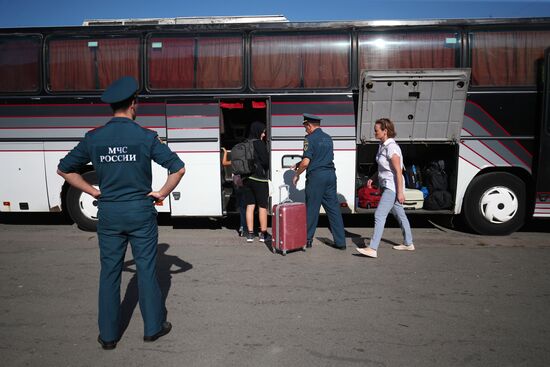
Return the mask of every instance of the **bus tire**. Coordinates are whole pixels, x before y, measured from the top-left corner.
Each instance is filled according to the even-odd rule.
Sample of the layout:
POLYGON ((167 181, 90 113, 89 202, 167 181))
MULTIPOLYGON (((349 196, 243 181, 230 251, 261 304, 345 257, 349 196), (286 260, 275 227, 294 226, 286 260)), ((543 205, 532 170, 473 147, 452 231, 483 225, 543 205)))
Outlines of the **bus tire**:
POLYGON ((526 190, 524 182, 516 176, 509 173, 499 172, 492 172, 475 177, 470 184, 463 201, 463 217, 467 225, 474 231, 480 234, 487 235, 506 235, 516 231, 523 226, 525 218, 526 194, 526 190))
MULTIPOLYGON (((97 231, 97 200, 88 194, 70 185, 66 195, 66 207, 69 215, 79 228, 85 231, 93 232, 97 231)), ((81 174, 85 181, 97 187, 98 183, 97 176, 94 170, 81 174)))

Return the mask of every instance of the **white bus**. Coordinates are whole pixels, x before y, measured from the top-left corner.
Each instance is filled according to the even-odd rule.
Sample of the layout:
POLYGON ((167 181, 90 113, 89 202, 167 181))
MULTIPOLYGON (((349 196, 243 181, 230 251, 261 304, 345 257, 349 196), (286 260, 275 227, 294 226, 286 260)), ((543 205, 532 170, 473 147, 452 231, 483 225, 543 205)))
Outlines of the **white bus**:
MULTIPOLYGON (((550 217, 550 167, 542 158, 550 156, 548 90, 545 49, 550 46, 550 18, 520 19, 331 22, 295 23, 279 19, 255 19, 247 22, 231 21, 191 22, 154 19, 94 22, 78 27, 0 29, 0 199, 2 212, 67 212, 82 229, 95 230, 97 203, 90 197, 67 186, 55 172, 59 160, 84 136, 85 132, 109 121, 110 107, 100 102, 100 94, 113 80, 128 74, 140 82, 138 124, 153 130, 186 162, 187 175, 158 210, 176 216, 221 216, 235 210, 230 179, 222 172, 220 147, 230 148, 246 136, 249 123, 258 120, 267 124, 273 188, 291 181, 290 166, 300 159, 304 134, 301 113, 311 113, 322 117, 322 128, 333 137, 339 197, 343 213, 373 212, 356 206, 357 192, 373 163, 378 142, 372 136, 372 122, 383 116, 395 120, 406 163, 422 168, 434 160, 444 160, 453 206, 432 213, 463 214, 467 223, 476 233, 505 234, 519 229, 528 217, 550 217)), ((153 187, 159 187, 168 173, 155 165, 153 187)), ((289 192, 293 200, 304 200, 303 181, 289 192)), ((93 167, 88 165, 82 173, 91 183, 96 182, 93 167)), ((280 201, 278 190, 272 190, 271 203, 280 201)))

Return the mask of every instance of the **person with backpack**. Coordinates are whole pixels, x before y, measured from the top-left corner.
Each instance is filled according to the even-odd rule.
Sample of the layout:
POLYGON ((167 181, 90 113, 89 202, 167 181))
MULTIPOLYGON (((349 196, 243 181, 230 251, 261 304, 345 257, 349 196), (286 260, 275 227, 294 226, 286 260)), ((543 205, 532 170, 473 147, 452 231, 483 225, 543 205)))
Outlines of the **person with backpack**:
POLYGON ((246 235, 246 242, 254 242, 254 212, 257 205, 258 213, 260 227, 259 240, 261 242, 269 241, 271 237, 267 232, 269 188, 268 171, 269 173, 269 155, 267 150, 266 133, 266 127, 264 123, 255 120, 250 127, 248 141, 252 143, 253 153, 253 161, 251 173, 243 179, 244 188, 243 193, 243 197, 246 208, 246 219, 248 231, 246 235))
POLYGON ((405 187, 403 173, 403 158, 401 150, 399 146, 393 138, 396 136, 395 128, 393 122, 385 117, 375 121, 374 130, 375 137, 380 140, 378 151, 376 155, 376 159, 378 166, 378 171, 372 178, 367 181, 367 186, 371 187, 374 181, 378 181, 382 194, 381 198, 375 213, 375 224, 374 233, 371 239, 369 246, 365 248, 357 248, 357 251, 366 256, 373 258, 377 258, 377 251, 384 229, 386 219, 390 211, 391 211, 401 227, 404 239, 404 244, 393 246, 394 250, 407 250, 411 251, 415 250, 410 225, 404 210, 403 205, 405 198, 404 193, 405 187))
MULTIPOLYGON (((242 195, 242 189, 243 185, 242 181, 241 176, 232 172, 231 174, 233 183, 233 188, 235 196, 236 206, 239 212, 240 223, 238 231, 239 237, 243 237, 247 226, 246 221, 246 207, 243 200, 242 195)), ((228 156, 229 152, 222 146, 222 167, 232 167, 232 162, 228 156)))

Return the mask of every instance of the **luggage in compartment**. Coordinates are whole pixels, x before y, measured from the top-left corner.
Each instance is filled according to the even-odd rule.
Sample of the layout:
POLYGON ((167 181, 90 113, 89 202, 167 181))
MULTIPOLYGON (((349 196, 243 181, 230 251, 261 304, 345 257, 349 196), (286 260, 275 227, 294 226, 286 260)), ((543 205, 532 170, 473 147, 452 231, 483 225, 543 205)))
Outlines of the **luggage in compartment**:
MULTIPOLYGON (((293 202, 287 199, 278 204, 274 205, 273 209, 272 228, 273 237, 272 244, 272 249, 275 254, 279 250, 284 256, 289 251, 300 249, 305 251, 307 239, 306 206, 304 202, 293 202)), ((282 185, 279 190, 284 187, 288 189, 288 185, 282 185)))
POLYGON ((422 191, 415 189, 413 189, 405 188, 405 202, 403 203, 403 207, 408 210, 422 209, 422 208, 424 204, 424 197, 422 191))
POLYGON ((365 185, 358 190, 358 203, 359 207, 364 208, 377 208, 381 197, 381 191, 377 188, 373 187, 369 188, 365 185))

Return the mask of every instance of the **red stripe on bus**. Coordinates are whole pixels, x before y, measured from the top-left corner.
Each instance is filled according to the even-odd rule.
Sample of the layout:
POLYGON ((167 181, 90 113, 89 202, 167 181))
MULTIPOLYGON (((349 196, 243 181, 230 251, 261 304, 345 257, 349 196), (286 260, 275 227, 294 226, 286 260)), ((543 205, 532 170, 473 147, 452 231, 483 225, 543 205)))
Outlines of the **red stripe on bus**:
POLYGON ((483 156, 471 147, 470 147, 464 142, 463 141, 462 145, 469 149, 484 160, 485 161, 491 165, 494 166, 496 165, 485 157, 483 156))
POLYGON ((475 164, 471 162, 462 156, 460 156, 458 157, 462 159, 471 165, 475 167, 479 170, 480 170, 482 169, 475 164))
MULTIPOLYGON (((303 149, 271 149, 271 151, 298 151, 303 152, 303 149)), ((335 151, 356 151, 356 149, 332 149, 335 151)))
MULTIPOLYGON (((325 128, 355 128, 355 125, 323 125, 320 127, 325 128)), ((271 127, 276 129, 287 128, 299 128, 304 129, 304 128, 303 124, 302 126, 271 126, 271 127)))
POLYGON ((167 119, 179 119, 200 118, 206 118, 219 117, 219 115, 217 114, 215 115, 174 115, 166 116, 167 119))
MULTIPOLYGON (((172 152, 179 153, 220 153, 220 151, 216 150, 192 151, 189 150, 185 151, 181 151, 177 150, 172 152)), ((168 143, 170 143, 169 141, 168 143)))
MULTIPOLYGON (((499 124, 497 120, 492 117, 492 115, 487 112, 483 107, 478 104, 470 100, 466 103, 470 103, 478 108, 503 131, 509 136, 511 136, 511 134, 499 124)), ((533 156, 524 146, 517 141, 513 141, 521 148, 531 157, 533 157, 533 156)), ((469 116, 468 116, 468 117, 472 118, 469 116)))
MULTIPOLYGON (((6 119, 37 118, 92 118, 103 118, 108 119, 113 117, 113 115, 62 115, 58 116, 32 115, 19 115, 17 116, 0 116, 0 119, 6 119)), ((139 117, 160 117, 164 118, 166 116, 163 114, 139 114, 139 117)))
POLYGON ((0 127, 1 130, 25 130, 34 129, 38 130, 43 129, 93 129, 99 127, 97 126, 45 126, 29 126, 27 127, 0 127))
MULTIPOLYGON (((326 116, 353 116, 356 114, 352 113, 319 113, 318 115, 319 117, 326 116)), ((272 114, 272 117, 277 117, 277 116, 281 117, 290 116, 303 116, 303 114, 272 114)))
POLYGON ((9 152, 68 152, 71 150, 0 150, 0 153, 9 152))
POLYGON ((219 127, 200 127, 190 128, 192 127, 186 128, 172 127, 168 127, 167 130, 198 130, 219 129, 219 127))
MULTIPOLYGON (((479 142, 485 146, 503 160, 511 166, 513 166, 513 164, 511 163, 483 141, 483 137, 475 136, 477 137, 479 142)), ((497 142, 515 157, 529 169, 531 169, 531 166, 524 161, 519 157, 511 150, 504 144, 500 141, 496 140, 497 142)), ((467 116, 471 119, 484 129, 484 127, 480 125, 480 123, 471 117, 467 116)), ((464 130, 468 132, 472 136, 474 135, 473 134, 465 128, 463 127, 464 130)), ((489 133, 487 130, 486 131, 489 133)))
POLYGON ((218 106, 218 103, 166 103, 166 106, 218 106))
MULTIPOLYGON (((478 140, 477 141, 499 157, 501 159, 505 162, 509 164, 507 165, 513 166, 513 164, 509 162, 508 161, 508 160, 499 154, 492 148, 484 142, 482 138, 481 138, 478 140)), ((468 133, 472 134, 472 132, 467 129, 463 129, 469 132, 468 133)), ((524 165, 526 163, 524 162, 516 156, 524 165)), ((490 163, 494 166, 496 166, 496 164, 492 162, 490 163)), ((468 147, 469 148, 473 150, 472 148, 468 147)), ((514 156, 516 155, 512 153, 514 156)), ((481 156, 480 154, 477 155, 481 156)), ((530 166, 525 165, 528 167, 530 166)), ((503 145, 502 142, 501 145, 503 145)), ((504 146, 505 148, 507 147, 505 146, 504 146)))
POLYGON ((497 120, 496 120, 480 105, 473 101, 469 100, 466 102, 469 103, 477 107, 488 117, 503 131, 509 136, 511 136, 506 129, 505 129, 499 124, 497 120))
MULTIPOLYGON (((79 106, 83 106, 81 107, 88 106, 110 106, 109 104, 103 103, 96 103, 94 104, 10 104, 2 105, 1 107, 9 106, 20 107, 32 107, 37 106, 42 107, 46 106, 47 107, 51 106, 56 107, 63 107, 72 106, 70 107, 79 106)), ((165 103, 159 102, 143 103, 145 102, 138 102, 138 105, 146 106, 159 105, 165 105, 165 103)), ((139 101, 139 97, 138 95, 138 99, 139 101)))
MULTIPOLYGON (((43 130, 50 129, 95 129, 101 127, 105 126, 104 125, 100 125, 98 126, 38 126, 16 127, 0 127, 0 130, 29 130, 33 129, 38 130, 45 129, 43 130)), ((143 128, 150 129, 163 129, 166 127, 164 126, 142 126, 143 128)))
POLYGON ((352 101, 306 101, 302 102, 272 102, 272 104, 291 104, 295 105, 302 104, 321 104, 319 105, 326 104, 351 104, 354 102, 352 101))

